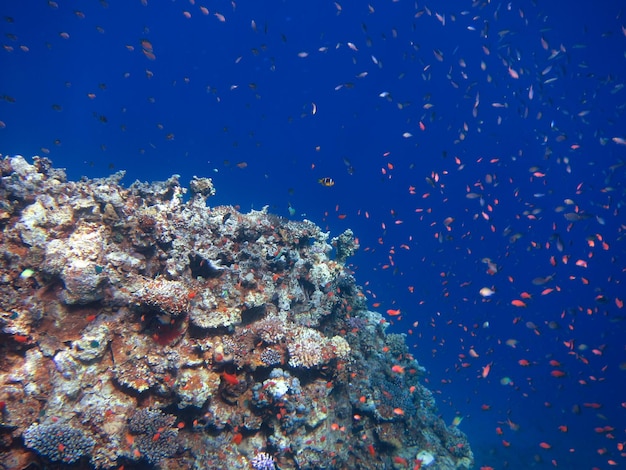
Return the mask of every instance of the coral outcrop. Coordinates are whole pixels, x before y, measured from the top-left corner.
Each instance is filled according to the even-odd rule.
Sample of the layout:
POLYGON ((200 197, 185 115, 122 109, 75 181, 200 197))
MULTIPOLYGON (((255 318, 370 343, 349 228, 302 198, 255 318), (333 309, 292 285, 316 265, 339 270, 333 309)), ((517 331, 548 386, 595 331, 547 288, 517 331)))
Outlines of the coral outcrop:
POLYGON ((329 241, 328 234, 309 221, 290 221, 261 210, 244 214, 229 206, 209 207, 206 200, 216 192, 209 178, 194 178, 188 195, 175 176, 161 183, 121 185, 122 171, 105 179, 70 181, 46 159, 35 157, 32 164, 18 156, 0 159, 0 466, 20 470, 32 465, 79 468, 248 469, 403 469, 422 465, 434 469, 470 468, 474 460, 467 439, 456 427, 447 427, 437 416, 433 395, 418 381, 424 370, 408 351, 403 335, 386 334, 387 323, 380 314, 367 310, 365 298, 344 262, 358 247, 350 230, 329 241))

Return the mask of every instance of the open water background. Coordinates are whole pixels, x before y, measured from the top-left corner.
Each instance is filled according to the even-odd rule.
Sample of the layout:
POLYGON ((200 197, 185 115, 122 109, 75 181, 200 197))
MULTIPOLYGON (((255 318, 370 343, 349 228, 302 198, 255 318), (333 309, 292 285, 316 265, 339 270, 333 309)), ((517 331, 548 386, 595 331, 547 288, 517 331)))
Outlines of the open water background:
POLYGON ((224 1, 24 1, 0 3, 0 153, 47 156, 71 178, 102 177, 120 169, 128 171, 124 182, 161 180, 178 173, 184 185, 193 175, 213 177, 218 193, 211 203, 239 205, 243 211, 263 208, 294 219, 309 218, 336 236, 349 226, 359 238, 362 250, 350 261, 375 310, 401 310, 392 319, 394 332, 405 332, 413 353, 430 372, 426 379, 447 422, 459 415, 475 452, 477 468, 608 468, 626 463, 620 448, 626 441, 625 350, 625 201, 626 11, 622 2, 521 1, 515 2, 372 1, 368 2, 296 1, 230 2, 224 1), (317 181, 328 176, 335 184, 328 188, 317 181), (486 298, 479 293, 484 286, 496 292, 486 298))

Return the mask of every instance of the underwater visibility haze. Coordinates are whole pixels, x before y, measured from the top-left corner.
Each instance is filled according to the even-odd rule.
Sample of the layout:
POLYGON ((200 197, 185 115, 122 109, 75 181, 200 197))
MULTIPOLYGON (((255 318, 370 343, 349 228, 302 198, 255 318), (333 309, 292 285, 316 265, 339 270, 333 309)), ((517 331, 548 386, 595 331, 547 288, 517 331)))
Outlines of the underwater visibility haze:
POLYGON ((625 193, 626 189, 626 4, 609 1, 314 1, 135 0, 115 1, 26 0, 0 3, 0 249, 0 464, 5 468, 449 469, 607 469, 626 465, 625 193))

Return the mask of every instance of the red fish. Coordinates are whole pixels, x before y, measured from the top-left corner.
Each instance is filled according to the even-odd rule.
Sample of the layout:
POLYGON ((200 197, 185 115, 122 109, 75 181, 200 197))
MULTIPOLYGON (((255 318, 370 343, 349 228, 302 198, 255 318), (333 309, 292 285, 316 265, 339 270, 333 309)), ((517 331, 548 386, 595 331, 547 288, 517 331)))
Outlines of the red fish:
POLYGON ((229 374, 223 371, 222 376, 226 382, 230 385, 238 385, 239 381, 236 375, 234 374, 229 374))

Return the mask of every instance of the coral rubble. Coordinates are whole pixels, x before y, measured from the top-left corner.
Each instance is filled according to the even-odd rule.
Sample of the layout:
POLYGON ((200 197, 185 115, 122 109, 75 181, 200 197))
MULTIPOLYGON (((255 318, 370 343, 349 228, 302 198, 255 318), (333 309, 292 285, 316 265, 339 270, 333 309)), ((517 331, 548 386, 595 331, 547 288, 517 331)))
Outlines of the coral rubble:
POLYGON ((437 415, 433 395, 418 381, 423 370, 409 353, 403 335, 386 333, 387 322, 377 312, 367 311, 365 298, 344 262, 358 247, 350 230, 332 240, 313 223, 290 221, 261 210, 243 214, 229 206, 207 207, 207 200, 215 191, 209 178, 193 178, 189 199, 176 176, 162 183, 121 185, 122 172, 105 179, 67 181, 63 170, 55 169, 47 159, 35 157, 32 165, 20 156, 0 160, 0 337, 0 466, 22 470, 37 465, 78 468, 249 469, 399 469, 423 466, 432 469, 470 468, 474 461, 466 437, 455 427, 447 427, 437 415))

